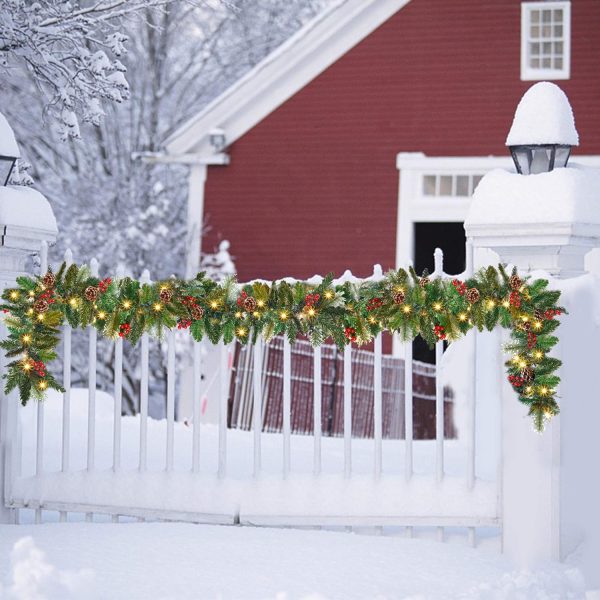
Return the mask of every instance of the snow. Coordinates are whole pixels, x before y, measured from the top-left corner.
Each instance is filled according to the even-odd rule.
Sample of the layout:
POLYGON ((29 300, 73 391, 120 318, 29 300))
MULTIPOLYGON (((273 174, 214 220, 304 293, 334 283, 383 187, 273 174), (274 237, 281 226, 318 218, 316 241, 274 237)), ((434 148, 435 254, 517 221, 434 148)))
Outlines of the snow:
POLYGON ((58 233, 57 223, 52 209, 47 199, 39 192, 29 187, 21 186, 2 186, 0 190, 0 225, 5 226, 15 226, 43 230, 54 235, 58 233))
POLYGON ((548 563, 533 572, 515 570, 509 561, 494 554, 458 546, 422 540, 331 532, 229 527, 167 523, 123 524, 66 523, 31 526, 0 526, 0 578, 10 599, 101 599, 191 598, 307 600, 379 598, 413 600, 510 600, 566 600, 585 599, 584 585, 577 569, 548 563))
POLYGON ((506 146, 533 144, 562 144, 575 146, 579 145, 579 137, 575 126, 573 114, 568 98, 561 88, 551 82, 539 82, 530 87, 520 101, 517 107, 512 125, 506 141, 506 146))
POLYGON ((522 175, 500 169, 495 169, 484 176, 475 190, 465 225, 497 223, 503 224, 571 223, 590 224, 600 224, 600 169, 570 163, 568 167, 555 169, 550 172, 531 175, 522 175))
POLYGON ((0 156, 20 157, 19 149, 13 131, 4 115, 0 111, 0 156))

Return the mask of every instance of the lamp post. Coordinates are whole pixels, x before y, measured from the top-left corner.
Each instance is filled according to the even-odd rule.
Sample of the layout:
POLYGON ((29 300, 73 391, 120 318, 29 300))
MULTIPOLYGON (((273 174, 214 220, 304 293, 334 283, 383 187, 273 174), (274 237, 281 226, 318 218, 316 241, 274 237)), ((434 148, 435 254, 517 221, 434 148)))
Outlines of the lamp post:
POLYGON ((541 82, 534 85, 525 93, 516 109, 514 120, 506 141, 509 148, 518 173, 523 175, 538 174, 551 171, 555 168, 566 167, 569 159, 572 146, 577 146, 579 141, 570 104, 564 92, 557 85, 547 82, 541 82))

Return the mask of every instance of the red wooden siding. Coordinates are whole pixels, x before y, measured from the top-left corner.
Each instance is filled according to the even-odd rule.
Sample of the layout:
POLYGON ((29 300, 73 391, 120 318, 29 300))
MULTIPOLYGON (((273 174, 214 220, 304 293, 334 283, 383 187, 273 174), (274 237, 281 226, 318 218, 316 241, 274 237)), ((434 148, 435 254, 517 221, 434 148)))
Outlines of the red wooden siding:
MULTIPOLYGON (((520 0, 414 0, 403 9, 230 147, 231 165, 209 168, 204 209, 211 229, 203 245, 210 250, 222 237, 230 240, 241 280, 254 277, 275 278, 287 275, 303 277, 333 269, 337 274, 349 266, 358 276, 368 276, 375 262, 388 268, 394 265, 398 179, 395 161, 398 151, 422 151, 429 155, 505 155, 504 143, 518 99, 533 82, 520 82, 520 0)), ((567 93, 572 103, 581 140, 580 153, 600 154, 600 72, 597 65, 600 54, 600 2, 596 0, 572 0, 571 80, 557 82, 567 93)))

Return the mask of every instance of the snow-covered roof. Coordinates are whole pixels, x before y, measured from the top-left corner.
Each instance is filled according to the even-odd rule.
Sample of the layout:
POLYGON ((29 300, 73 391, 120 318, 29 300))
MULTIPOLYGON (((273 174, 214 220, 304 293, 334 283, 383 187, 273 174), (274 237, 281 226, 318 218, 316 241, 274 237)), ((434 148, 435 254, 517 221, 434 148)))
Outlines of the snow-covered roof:
POLYGON ((165 145, 169 154, 182 154, 194 151, 211 155, 214 151, 209 142, 209 132, 217 126, 225 132, 227 146, 233 143, 274 110, 297 92, 407 4, 411 0, 338 0, 312 20, 201 111, 167 138, 165 145))
POLYGON ((529 88, 520 101, 517 107, 512 125, 506 141, 506 146, 532 144, 562 144, 575 146, 579 144, 579 139, 571 106, 567 97, 561 88, 551 82, 539 82, 529 88))
POLYGON ((20 155, 18 146, 12 129, 4 115, 0 111, 0 156, 6 156, 19 157, 20 155))
POLYGON ((0 190, 0 227, 9 226, 33 229, 56 235, 58 231, 56 220, 48 200, 37 190, 24 186, 2 186, 0 190))
POLYGON ((570 163, 568 167, 555 169, 550 172, 526 176, 500 169, 495 169, 484 176, 475 190, 470 209, 465 225, 496 224, 574 223, 600 225, 600 169, 587 167, 570 163))

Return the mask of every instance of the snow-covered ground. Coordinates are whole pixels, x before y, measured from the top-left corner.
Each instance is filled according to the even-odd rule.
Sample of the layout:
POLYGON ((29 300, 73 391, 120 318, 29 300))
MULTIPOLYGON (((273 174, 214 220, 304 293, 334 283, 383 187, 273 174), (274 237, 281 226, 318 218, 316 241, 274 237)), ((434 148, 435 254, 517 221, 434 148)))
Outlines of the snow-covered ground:
POLYGON ((0 527, 0 575, 7 598, 98 599, 278 599, 393 599, 416 600, 466 599, 563 600, 585 598, 583 583, 577 570, 550 564, 534 572, 516 572, 508 561, 492 553, 428 541, 330 532, 162 523, 126 524, 101 524, 69 523, 0 527))

